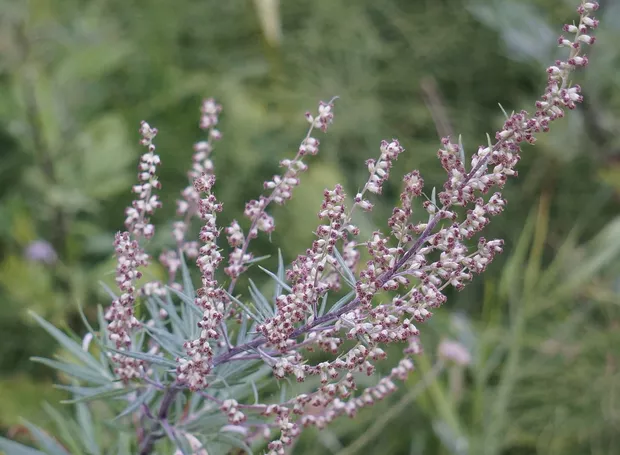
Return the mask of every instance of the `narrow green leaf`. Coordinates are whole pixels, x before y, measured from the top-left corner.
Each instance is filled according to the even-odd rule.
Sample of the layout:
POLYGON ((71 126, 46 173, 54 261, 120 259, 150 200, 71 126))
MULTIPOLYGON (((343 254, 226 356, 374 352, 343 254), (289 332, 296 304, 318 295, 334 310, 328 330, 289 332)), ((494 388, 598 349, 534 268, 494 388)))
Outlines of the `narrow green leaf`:
MULTIPOLYGON (((101 349, 106 349, 105 327, 102 327, 100 336, 97 333, 90 324, 84 313, 81 305, 78 305, 78 312, 83 322, 87 329, 93 336, 93 338, 97 344, 101 349)), ((109 365, 107 361, 102 367, 105 371, 109 371, 109 365)))
POLYGON ((109 351, 129 357, 134 358, 145 361, 149 363, 163 366, 171 368, 176 368, 176 363, 173 361, 160 356, 134 351, 123 351, 108 347, 109 351))
POLYGON ((319 317, 323 315, 325 311, 326 306, 328 299, 329 293, 325 293, 322 298, 322 301, 318 314, 319 317))
POLYGON ((169 438, 176 446, 182 453, 184 455, 192 455, 191 445, 189 443, 186 438, 182 436, 180 438, 177 433, 168 423, 164 421, 162 425, 163 430, 167 434, 169 438))
POLYGON ((353 273, 347 265, 337 248, 334 248, 333 252, 336 259, 340 267, 338 271, 345 280, 349 286, 349 287, 354 288, 357 280, 353 273))
POLYGON ((122 432, 120 432, 118 438, 118 448, 117 455, 124 455, 128 454, 132 452, 131 447, 131 440, 129 434, 122 432))
POLYGON ((96 455, 101 455, 101 450, 96 441, 95 434, 95 429, 93 424, 91 412, 85 403, 79 403, 76 405, 77 411, 76 415, 80 430, 80 435, 85 447, 87 448, 89 454, 96 455))
POLYGON ((62 371, 71 376, 100 385, 109 384, 111 381, 95 372, 93 372, 85 367, 49 359, 37 357, 31 357, 30 361, 41 363, 55 369, 62 371))
POLYGON ((118 297, 114 291, 105 283, 103 281, 99 281, 99 283, 106 292, 110 297, 113 300, 117 299, 118 297))
POLYGON ((178 252, 181 263, 181 272, 183 287, 183 291, 186 295, 191 296, 195 295, 195 289, 192 280, 191 276, 185 257, 184 253, 181 249, 178 252))
POLYGON ((259 404, 259 396, 258 391, 256 386, 255 381, 252 380, 251 383, 252 389, 254 396, 254 400, 255 404, 259 404))
POLYGON ((24 421, 24 425, 28 428, 31 435, 39 446, 49 455, 69 455, 62 445, 59 444, 55 439, 51 437, 45 432, 41 429, 35 425, 25 420, 24 421))
POLYGON ((270 318, 274 316, 274 310, 273 308, 266 298, 260 291, 251 278, 249 281, 250 285, 249 289, 250 293, 255 305, 254 305, 261 315, 266 319, 270 318))
POLYGON ((165 330, 169 333, 169 330, 164 322, 159 315, 160 308, 161 309, 165 310, 167 314, 167 318, 171 325, 173 334, 183 339, 189 339, 189 334, 187 321, 183 321, 177 311, 176 307, 168 295, 166 301, 156 296, 148 299, 148 305, 150 312, 151 310, 153 320, 156 321, 156 327, 165 330))
POLYGON ((87 352, 83 350, 81 345, 77 343, 51 324, 32 311, 29 311, 30 315, 36 320, 39 325, 53 337, 66 349, 74 356, 92 369, 96 370, 108 378, 111 379, 109 372, 102 368, 98 361, 87 352))
POLYGON ((242 440, 234 436, 228 432, 220 432, 217 436, 217 438, 222 440, 232 445, 237 448, 244 450, 247 455, 253 455, 252 449, 242 440))
POLYGON ((347 294, 343 297, 330 308, 329 313, 336 311, 345 305, 352 301, 355 295, 355 290, 352 290, 347 294))
POLYGON ((126 416, 131 414, 144 404, 149 405, 152 400, 155 396, 157 392, 155 388, 149 388, 144 393, 136 394, 136 398, 120 413, 113 420, 118 420, 126 416))
POLYGON ((270 255, 264 255, 266 256, 257 257, 245 262, 246 265, 250 265, 255 263, 263 261, 270 258, 272 256, 270 255))
POLYGON ((168 290, 171 291, 180 298, 182 302, 189 306, 195 314, 197 316, 202 319, 203 313, 201 309, 195 305, 193 298, 171 287, 167 287, 168 290))
POLYGON ((264 318, 260 318, 253 313, 249 308, 238 299, 232 295, 227 293, 229 297, 230 298, 238 305, 239 305, 246 314, 253 320, 259 323, 261 323, 265 320, 264 318))
POLYGON ((243 314, 242 319, 242 320, 237 337, 237 345, 239 345, 244 344, 247 336, 248 326, 248 317, 244 315, 243 314))
POLYGON ((188 266, 186 260, 183 250, 179 250, 178 252, 181 263, 181 271, 183 287, 183 293, 177 293, 177 291, 171 288, 167 287, 169 296, 170 289, 177 294, 184 304, 185 305, 181 305, 181 319, 186 322, 186 333, 193 334, 197 323, 202 317, 202 313, 198 307, 197 308, 194 302, 194 297, 196 293, 188 266))
MULTIPOLYGON (((274 302, 276 301, 277 297, 281 294, 283 286, 279 283, 286 285, 285 276, 285 270, 283 258, 282 254, 281 249, 278 249, 278 267, 277 274, 278 282, 275 289, 274 294, 274 302)), ((288 286, 286 287, 290 289, 286 292, 293 292, 288 286)))
POLYGON ((8 455, 46 455, 45 453, 39 450, 23 445, 2 437, 0 437, 0 450, 4 451, 8 455))
POLYGON ((105 318, 102 306, 98 304, 97 310, 97 314, 100 331, 101 351, 99 357, 101 364, 109 371, 111 367, 109 359, 104 348, 105 345, 107 349, 109 341, 109 334, 107 328, 107 322, 105 318))
POLYGON ((462 141, 462 135, 459 134, 458 147, 459 145, 459 154, 461 162, 462 163, 465 168, 466 166, 465 158, 465 154, 464 147, 462 141))
POLYGON ((259 269, 273 278, 276 283, 276 290, 274 293, 274 300, 281 294, 281 290, 283 289, 290 293, 292 292, 292 288, 281 278, 272 272, 262 266, 258 266, 259 269))
POLYGON ((152 327, 146 327, 145 329, 149 334, 153 340, 154 340, 166 351, 176 358, 176 357, 184 355, 182 351, 182 345, 185 340, 179 337, 172 334, 164 329, 160 328, 152 327))
POLYGON ((68 418, 56 410, 53 406, 46 402, 44 402, 42 406, 44 411, 54 423, 60 438, 69 449, 70 453, 75 454, 81 453, 82 449, 78 442, 73 435, 77 433, 78 430, 73 420, 68 418))
POLYGON ((125 396, 137 390, 140 390, 140 388, 134 387, 127 388, 123 387, 114 387, 112 388, 108 388, 108 390, 96 393, 82 395, 82 396, 68 400, 61 401, 61 403, 69 404, 76 403, 84 403, 92 401, 117 398, 125 396))

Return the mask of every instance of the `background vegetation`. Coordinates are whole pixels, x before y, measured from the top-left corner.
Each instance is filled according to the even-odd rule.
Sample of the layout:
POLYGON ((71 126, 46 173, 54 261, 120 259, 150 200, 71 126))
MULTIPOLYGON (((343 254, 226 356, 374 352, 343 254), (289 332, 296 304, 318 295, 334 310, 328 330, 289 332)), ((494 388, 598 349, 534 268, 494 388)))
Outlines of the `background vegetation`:
MULTIPOLYGON (((280 227, 271 239, 290 260, 310 243, 323 188, 341 181, 351 195, 366 179, 365 159, 376 155, 380 139, 397 137, 406 148, 386 193, 373 216, 358 221, 368 230, 384 227, 404 173, 419 167, 429 185, 442 185, 443 173, 435 157, 440 135, 461 135, 470 155, 503 121, 500 104, 507 110, 531 109, 545 85, 545 69, 556 57, 555 40, 562 24, 573 19, 576 1, 510 0, 303 0, 279 2, 273 0, 136 2, 120 0, 17 0, 0 5, 0 404, 0 432, 27 437, 20 415, 51 429, 42 402, 55 403, 64 396, 51 385, 57 380, 47 368, 29 361, 30 355, 49 356, 59 349, 28 315, 30 308, 58 325, 84 333, 77 312, 78 302, 94 317, 97 304, 109 304, 98 283, 113 278, 112 238, 122 224, 139 154, 137 123, 144 118, 161 131, 156 141, 162 158, 163 208, 159 213, 160 228, 152 246, 155 251, 168 244, 175 197, 185 184, 194 140, 201 138, 197 123, 200 98, 214 95, 224 106, 221 141, 215 155, 218 198, 225 202, 224 222, 242 218, 243 203, 258 194, 265 179, 277 172, 277 161, 294 153, 306 127, 302 113, 337 94, 336 119, 293 201, 275 213, 280 227), (47 240, 58 257, 32 261, 32 241, 47 240)), ((354 453, 435 454, 620 454, 620 219, 618 212, 620 181, 620 3, 601 2, 601 25, 587 71, 578 74, 587 102, 523 154, 518 177, 507 184, 507 212, 493 221, 486 236, 506 239, 506 251, 481 278, 452 298, 422 329, 425 351, 416 373, 399 393, 351 421, 343 419, 321 433, 309 431, 295 447, 294 454, 354 453), (470 366, 437 365, 436 346, 443 339, 458 339, 472 354, 470 366)), ((266 238, 255 243, 257 255, 274 251, 266 238)))

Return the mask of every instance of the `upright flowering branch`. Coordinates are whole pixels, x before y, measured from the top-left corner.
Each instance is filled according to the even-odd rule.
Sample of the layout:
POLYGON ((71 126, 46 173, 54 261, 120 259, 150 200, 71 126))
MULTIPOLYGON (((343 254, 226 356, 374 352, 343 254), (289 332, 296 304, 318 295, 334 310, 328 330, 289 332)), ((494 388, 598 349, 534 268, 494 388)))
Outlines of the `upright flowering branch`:
POLYGON ((192 158, 192 166, 188 173, 189 184, 181 193, 181 199, 177 200, 177 215, 183 219, 173 223, 173 230, 172 234, 178 250, 167 250, 161 253, 159 260, 168 272, 168 284, 174 287, 179 287, 175 280, 176 274, 181 265, 180 252, 184 254, 186 258, 195 259, 198 255, 198 241, 187 241, 186 236, 191 220, 197 214, 200 198, 200 194, 196 191, 193 182, 204 174, 213 175, 214 167, 211 157, 214 147, 214 143, 222 138, 222 133, 216 128, 219 122, 219 118, 222 108, 213 98, 204 99, 201 106, 201 115, 199 125, 201 129, 207 132, 207 139, 195 143, 192 158))
POLYGON ((185 343, 184 347, 188 358, 177 358, 177 380, 188 385, 191 390, 200 390, 208 386, 207 378, 212 368, 213 349, 209 341, 219 339, 219 335, 216 329, 222 321, 227 295, 223 288, 219 285, 215 277, 215 273, 222 259, 216 244, 219 233, 216 223, 216 214, 222 210, 222 204, 217 201, 211 190, 215 182, 215 177, 205 173, 194 180, 194 188, 197 193, 206 196, 198 200, 198 212, 201 219, 204 223, 199 236, 203 244, 199 251, 199 255, 196 263, 201 272, 202 287, 198 290, 195 305, 203 310, 203 318, 198 324, 201 329, 200 336, 196 339, 185 343))
MULTIPOLYGON (((121 293, 112 303, 106 312, 105 317, 109 322, 107 329, 109 333, 110 340, 114 342, 118 350, 128 349, 131 345, 131 332, 140 325, 134 314, 134 307, 137 294, 136 282, 142 275, 139 268, 148 266, 149 258, 140 245, 139 239, 151 239, 155 230, 149 218, 157 208, 161 207, 161 203, 152 191, 161 187, 156 175, 156 170, 160 162, 159 156, 155 154, 155 146, 153 140, 157 133, 157 129, 151 127, 143 121, 139 130, 142 137, 140 143, 148 149, 140 158, 138 178, 140 183, 133 187, 133 192, 139 196, 126 211, 125 225, 128 231, 116 233, 114 245, 117 260, 116 275, 116 282, 121 293)), ((110 357, 116 365, 115 372, 119 378, 125 381, 142 376, 144 372, 144 361, 116 353, 110 357)))
POLYGON ((320 102, 318 110, 318 115, 314 116, 309 112, 306 113, 306 120, 310 123, 310 127, 294 158, 282 160, 279 165, 285 169, 283 175, 275 175, 272 180, 264 183, 264 189, 272 191, 268 196, 262 196, 257 200, 252 200, 246 204, 244 214, 251 222, 247 237, 243 232, 238 222, 234 221, 226 230, 228 241, 233 250, 230 255, 229 264, 225 271, 232 279, 227 292, 232 295, 238 277, 247 269, 246 264, 254 257, 248 251, 249 244, 252 238, 257 237, 259 231, 270 233, 275 229, 275 220, 265 211, 272 201, 281 205, 291 198, 293 189, 300 184, 299 174, 307 169, 307 165, 303 162, 303 158, 308 155, 316 155, 319 151, 319 141, 311 135, 316 127, 326 132, 333 119, 333 98, 329 103, 320 102))

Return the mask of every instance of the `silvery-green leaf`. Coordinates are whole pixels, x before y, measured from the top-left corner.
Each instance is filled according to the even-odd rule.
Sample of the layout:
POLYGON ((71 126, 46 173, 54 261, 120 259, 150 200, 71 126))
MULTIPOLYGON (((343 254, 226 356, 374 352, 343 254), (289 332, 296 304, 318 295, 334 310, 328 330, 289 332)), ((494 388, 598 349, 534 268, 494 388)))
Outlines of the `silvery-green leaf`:
MULTIPOLYGON (((105 341, 105 335, 97 335, 97 331, 91 326, 83 311, 81 304, 78 308, 78 312, 82 320, 88 331, 93 337, 95 341, 101 348, 105 349, 106 344, 105 341)), ((101 366, 107 371, 109 371, 109 366, 107 361, 101 366)), ((102 333, 105 334, 105 327, 102 327, 102 333)))
POLYGON ((180 298, 182 302, 186 304, 193 312, 197 317, 202 318, 203 314, 202 310, 195 304, 194 299, 190 296, 183 293, 171 287, 167 287, 168 290, 172 292, 180 298))
POLYGON ((259 397, 258 390, 256 386, 255 381, 252 380, 250 383, 251 383, 252 389, 254 396, 254 404, 258 404, 259 402, 259 397))
POLYGON ((111 379, 109 372, 103 368, 95 358, 87 352, 83 350, 81 344, 77 343, 51 324, 40 317, 35 313, 31 311, 30 314, 44 330, 48 332, 53 337, 66 349, 74 356, 92 369, 97 371, 104 376, 111 379))
POLYGON ((118 446, 117 455, 125 455, 131 453, 131 439, 129 435, 129 434, 123 432, 119 432, 118 437, 118 446))
POLYGON ((334 248, 333 252, 335 257, 337 261, 340 266, 339 272, 343 277, 349 286, 349 287, 354 288, 357 280, 352 272, 344 260, 337 248, 334 248))
POLYGON ((90 394, 86 393, 76 398, 68 400, 62 400, 61 403, 66 404, 85 402, 106 399, 111 399, 125 396, 135 391, 141 389, 136 387, 106 387, 105 390, 98 392, 94 392, 90 394))
POLYGON ((176 368, 176 363, 173 361, 160 356, 134 351, 123 351, 108 347, 108 350, 113 352, 119 354, 129 357, 134 358, 145 361, 149 363, 164 366, 171 368, 176 368))
POLYGON ((189 402, 190 404, 190 408, 189 410, 190 414, 194 414, 198 408, 202 403, 204 401, 202 397, 197 393, 193 393, 195 394, 191 394, 189 402))
POLYGON ((222 431, 216 437, 216 439, 219 439, 237 448, 244 450, 246 454, 253 455, 252 449, 241 439, 233 435, 234 433, 222 431))
POLYGON ((97 310, 98 319, 100 332, 99 343, 102 348, 99 357, 99 359, 103 367, 105 367, 109 372, 110 368, 110 361, 103 346, 107 347, 110 342, 109 339, 109 335, 107 329, 107 324, 104 315, 103 310, 101 305, 98 305, 97 310))
POLYGON ((182 339, 172 334, 164 329, 153 327, 147 327, 146 330, 149 334, 152 339, 157 342, 158 345, 174 357, 185 355, 182 351, 182 345, 185 340, 182 339))
POLYGON ((263 261, 271 257, 271 255, 266 255, 264 256, 253 258, 245 262, 246 265, 250 265, 255 263, 263 261))
POLYGON ((84 403, 78 403, 76 406, 77 409, 76 416, 80 429, 80 435, 84 444, 89 454, 96 455, 101 455, 101 450, 96 441, 95 434, 95 429, 93 425, 92 416, 88 406, 84 403))
MULTIPOLYGON (((274 303, 277 298, 281 293, 283 285, 279 283, 283 283, 286 284, 285 279, 285 271, 283 258, 282 254, 281 249, 278 249, 278 267, 277 274, 278 282, 275 289, 274 294, 274 303)), ((288 290, 287 292, 292 292, 292 290, 288 290)), ((286 286, 287 289, 291 287, 286 286)))
POLYGON ((240 306, 242 310, 243 311, 253 320, 259 323, 262 323, 265 319, 259 317, 252 312, 249 308, 233 295, 227 293, 230 299, 240 306))
POLYGON ((60 370, 73 377, 101 385, 108 384, 112 381, 100 375, 92 370, 82 366, 39 357, 31 357, 32 361, 44 364, 54 369, 60 370))
MULTIPOLYGON (((153 302, 157 304, 153 307, 158 307, 165 310, 167 314, 167 317, 171 324, 173 333, 185 340, 190 338, 189 322, 182 320, 177 311, 176 307, 170 298, 169 293, 167 293, 167 299, 164 300, 156 296, 153 298, 153 302)), ((152 316, 155 318, 161 323, 159 325, 167 331, 168 330, 165 326, 165 322, 157 315, 152 316)), ((192 301, 192 307, 196 307, 195 306, 192 301)), ((158 309, 156 313, 160 313, 158 309)))
POLYGON ((82 452, 82 447, 74 437, 79 431, 79 429, 73 420, 68 418, 60 413, 52 406, 48 403, 44 402, 42 406, 46 413, 54 423, 59 436, 63 443, 68 446, 69 451, 73 454, 82 452))
POLYGON ((285 280, 281 278, 277 275, 262 266, 258 266, 259 269, 273 278, 276 284, 274 295, 274 301, 281 293, 282 289, 286 290, 289 293, 293 292, 289 285, 285 281, 285 280))
POLYGON ((464 147, 462 141, 462 135, 459 135, 458 143, 459 149, 459 154, 461 162, 465 168, 466 165, 464 147))
POLYGON ((318 314, 319 317, 323 315, 325 311, 326 306, 328 299, 328 297, 329 293, 325 293, 322 298, 322 301, 318 314))
POLYGON ((149 404, 157 392, 155 388, 150 388, 143 392, 144 393, 137 394, 134 400, 130 402, 128 406, 115 417, 114 420, 118 420, 127 415, 131 414, 139 408, 140 408, 142 404, 149 404))
MULTIPOLYGON (((168 291, 173 293, 178 296, 181 301, 181 320, 184 321, 184 332, 188 334, 195 334, 197 329, 197 323, 203 316, 203 312, 195 303, 194 299, 190 296, 186 295, 179 291, 171 287, 167 287, 168 291)), ((173 305, 171 301, 164 307, 168 312, 168 309, 172 310, 173 305)))
POLYGON ((179 255, 181 262, 181 271, 183 286, 183 290, 186 295, 191 296, 195 295, 195 290, 192 282, 191 275, 187 266, 185 258, 183 251, 179 250, 179 255))
POLYGON ((343 297, 330 308, 329 313, 336 311, 345 305, 352 301, 355 295, 355 290, 352 290, 347 294, 343 297))
MULTIPOLYGON (((0 437, 0 449, 8 454, 13 455, 46 455, 46 453, 36 449, 23 445, 2 437, 0 437)), ((67 455, 64 452, 63 455, 67 455)))
POLYGON ((217 406, 213 406, 212 408, 207 408, 194 417, 191 421, 185 421, 178 426, 189 433, 200 431, 205 434, 213 433, 218 431, 228 423, 227 417, 220 412, 217 406))
POLYGON ((24 424, 28 429, 33 438, 39 447, 40 447, 49 455, 69 455, 67 451, 56 440, 50 436, 45 432, 38 427, 28 421, 24 421, 24 424))
POLYGON ((247 336, 248 326, 248 319, 249 318, 244 315, 242 315, 241 319, 242 319, 241 323, 237 337, 237 345, 241 345, 244 344, 247 336))
POLYGON ((251 278, 249 281, 250 285, 249 290, 254 303, 255 307, 262 316, 266 319, 273 317, 274 313, 273 308, 266 298, 260 291, 251 278))
MULTIPOLYGON (((181 316, 183 321, 186 321, 186 333, 193 333, 192 330, 194 330, 198 321, 202 318, 202 313, 198 307, 197 308, 194 302, 194 297, 196 294, 192 281, 190 272, 187 265, 183 251, 179 249, 179 255, 181 262, 181 269, 183 288, 183 293, 177 294, 184 304, 181 307, 181 316)), ((167 287, 168 291, 172 290, 176 293, 174 289, 167 287)))
POLYGON ((109 295, 112 300, 118 299, 116 298, 118 297, 116 294, 107 284, 102 281, 99 282, 99 283, 107 294, 109 295))

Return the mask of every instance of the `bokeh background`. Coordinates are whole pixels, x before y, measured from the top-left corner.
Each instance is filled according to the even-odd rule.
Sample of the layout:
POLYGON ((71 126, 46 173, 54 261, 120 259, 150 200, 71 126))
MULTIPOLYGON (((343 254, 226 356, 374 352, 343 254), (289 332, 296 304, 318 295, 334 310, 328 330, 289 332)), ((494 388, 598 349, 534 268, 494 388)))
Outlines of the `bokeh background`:
MULTIPOLYGON (((254 244, 256 255, 273 252, 275 243, 289 261, 310 244, 323 189, 339 182, 353 195, 368 175, 363 161, 377 155, 380 140, 395 137, 407 148, 372 216, 358 219, 365 232, 383 228, 400 191, 400 177, 416 167, 421 170, 429 188, 443 184, 443 172, 435 157, 440 135, 461 136, 468 156, 503 124, 502 110, 530 109, 545 87, 545 68, 561 55, 554 43, 563 23, 574 20, 576 0, 550 2, 541 0, 240 0, 236 1, 10 0, 0 3, 0 433, 24 436, 20 415, 47 428, 50 420, 42 405, 63 399, 52 370, 28 360, 32 356, 52 356, 59 349, 28 315, 31 309, 60 326, 84 334, 77 307, 80 303, 90 316, 109 301, 99 282, 113 280, 112 236, 122 225, 139 154, 137 127, 142 118, 159 129, 163 209, 156 216, 159 231, 150 248, 155 252, 170 244, 170 225, 178 192, 185 186, 193 142, 201 138, 197 123, 201 98, 213 95, 224 107, 220 125, 224 136, 213 155, 218 177, 217 195, 226 205, 222 223, 241 218, 244 202, 258 195, 263 181, 278 171, 278 160, 293 155, 307 128, 303 113, 337 94, 334 121, 292 202, 274 211, 281 229, 254 244)), ((294 454, 607 454, 620 453, 620 113, 620 2, 601 0, 600 27, 587 71, 574 75, 587 100, 523 153, 518 176, 506 185, 507 210, 490 225, 484 236, 505 238, 506 252, 464 291, 451 294, 448 302, 421 330, 426 353, 419 359, 418 370, 396 394, 352 420, 342 419, 323 431, 308 431, 293 449, 294 454), (471 354, 469 364, 438 364, 437 345, 448 340, 457 342, 471 354)))

